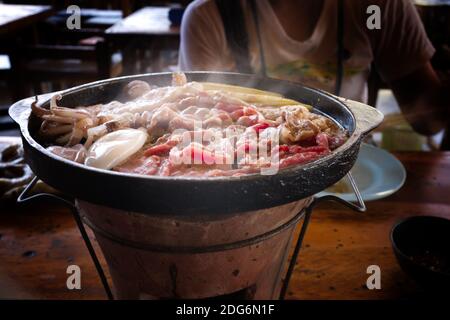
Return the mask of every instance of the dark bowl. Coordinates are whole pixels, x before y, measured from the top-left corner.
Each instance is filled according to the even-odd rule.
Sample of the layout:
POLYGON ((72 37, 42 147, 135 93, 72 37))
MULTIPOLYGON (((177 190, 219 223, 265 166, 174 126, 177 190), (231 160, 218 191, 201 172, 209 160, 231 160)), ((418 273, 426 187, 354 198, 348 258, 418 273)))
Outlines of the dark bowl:
POLYGON ((423 288, 449 292, 450 284, 450 220, 433 216, 415 216, 403 220, 397 223, 393 228, 391 232, 391 241, 395 255, 401 267, 408 275, 419 283, 423 288))

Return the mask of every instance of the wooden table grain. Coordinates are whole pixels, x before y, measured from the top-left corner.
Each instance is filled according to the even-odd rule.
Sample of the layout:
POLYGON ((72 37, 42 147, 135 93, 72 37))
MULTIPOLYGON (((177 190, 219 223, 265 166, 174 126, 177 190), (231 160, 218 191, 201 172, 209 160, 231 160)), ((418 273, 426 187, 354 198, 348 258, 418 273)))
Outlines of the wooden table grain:
MULTIPOLYGON (((434 215, 450 218, 450 152, 406 152, 395 154, 406 167, 408 176, 404 187, 397 193, 384 199, 367 203, 368 209, 367 213, 356 213, 338 205, 322 204, 315 209, 287 294, 287 299, 389 299, 420 298, 426 296, 417 285, 402 272, 396 261, 391 248, 389 233, 394 223, 403 218, 416 215, 434 215), (365 284, 368 276, 366 272, 368 265, 378 265, 381 269, 381 290, 368 290, 365 284)), ((79 299, 102 299, 106 298, 95 270, 69 211, 63 207, 53 204, 41 203, 13 208, 1 208, 0 217, 0 298, 79 299), (66 290, 66 267, 72 264, 79 265, 82 271, 82 290, 66 290)))

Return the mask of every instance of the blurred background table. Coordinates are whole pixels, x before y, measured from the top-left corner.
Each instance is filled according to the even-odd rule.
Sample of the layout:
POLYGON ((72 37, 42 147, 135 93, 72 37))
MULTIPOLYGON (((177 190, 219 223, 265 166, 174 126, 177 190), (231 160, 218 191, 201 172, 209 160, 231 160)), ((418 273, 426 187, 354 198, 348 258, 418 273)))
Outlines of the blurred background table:
POLYGON ((51 15, 52 11, 52 7, 44 5, 27 5, 5 4, 0 4, 0 35, 8 34, 8 36, 20 29, 30 25, 51 15))
POLYGON ((112 26, 105 31, 105 37, 117 47, 122 49, 124 59, 124 73, 129 74, 142 73, 150 71, 156 71, 162 69, 161 63, 158 63, 162 51, 177 51, 179 45, 180 27, 172 24, 169 18, 170 7, 155 7, 149 6, 138 10, 112 26), (138 60, 138 65, 135 64, 138 60))
MULTIPOLYGON (((288 299, 423 299, 433 297, 422 290, 402 272, 394 257, 389 238, 390 231, 395 222, 405 217, 417 215, 436 215, 450 219, 450 199, 447 194, 450 189, 450 152, 404 152, 395 154, 406 168, 408 177, 405 185, 399 192, 385 199, 367 203, 368 211, 364 213, 357 213, 335 204, 322 204, 315 209, 287 294, 288 299), (369 265, 378 265, 381 269, 381 290, 368 290, 365 286, 368 275, 365 271, 369 265)), ((69 210, 49 202, 0 210, 0 298, 77 299, 104 299, 105 295, 93 265, 69 210), (72 264, 80 266, 82 273, 82 290, 66 290, 66 267, 72 264)))
POLYGON ((169 7, 145 7, 135 12, 118 22, 108 29, 106 31, 107 36, 111 38, 124 37, 134 37, 151 38, 161 36, 172 36, 179 37, 180 30, 179 26, 173 26, 169 18, 169 7))

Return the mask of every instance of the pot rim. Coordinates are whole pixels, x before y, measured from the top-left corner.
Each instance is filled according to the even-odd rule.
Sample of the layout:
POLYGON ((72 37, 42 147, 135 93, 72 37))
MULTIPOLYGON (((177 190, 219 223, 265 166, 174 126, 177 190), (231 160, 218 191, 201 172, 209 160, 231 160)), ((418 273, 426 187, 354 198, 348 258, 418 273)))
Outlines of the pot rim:
MULTIPOLYGON (((193 74, 225 75, 231 75, 249 77, 249 79, 262 79, 264 78, 281 83, 285 83, 305 88, 312 91, 326 96, 335 103, 339 104, 351 114, 355 128, 345 143, 328 154, 313 161, 280 169, 273 175, 264 175, 260 173, 254 173, 237 176, 199 177, 175 176, 152 176, 133 173, 127 173, 90 167, 58 156, 49 151, 34 139, 31 134, 28 127, 31 114, 31 102, 33 98, 26 98, 16 103, 10 107, 10 115, 20 126, 22 136, 28 143, 32 147, 46 156, 70 166, 78 167, 79 169, 91 171, 101 174, 107 174, 120 177, 124 177, 137 179, 173 181, 179 183, 189 183, 193 181, 197 183, 209 183, 215 181, 219 182, 228 181, 256 181, 262 179, 266 176, 271 177, 275 176, 278 177, 294 174, 303 170, 321 166, 324 163, 335 157, 338 153, 342 153, 346 151, 356 144, 360 142, 364 135, 381 123, 382 117, 381 113, 377 110, 378 116, 371 125, 362 128, 358 126, 358 117, 351 105, 355 103, 366 106, 360 103, 338 97, 324 91, 299 84, 291 81, 274 79, 247 74, 230 72, 209 72, 195 71, 193 72, 186 72, 186 75, 193 74), (20 112, 14 111, 15 108, 20 108, 19 104, 23 105, 20 112), (25 104, 29 104, 28 108, 25 104)), ((59 93, 62 97, 91 88, 109 84, 148 76, 167 75, 171 75, 173 72, 163 72, 159 73, 151 73, 125 76, 101 80, 81 85, 58 92, 49 93, 41 96, 45 101, 40 105, 47 105, 53 95, 59 93)), ((368 105, 367 108, 373 108, 368 105)))

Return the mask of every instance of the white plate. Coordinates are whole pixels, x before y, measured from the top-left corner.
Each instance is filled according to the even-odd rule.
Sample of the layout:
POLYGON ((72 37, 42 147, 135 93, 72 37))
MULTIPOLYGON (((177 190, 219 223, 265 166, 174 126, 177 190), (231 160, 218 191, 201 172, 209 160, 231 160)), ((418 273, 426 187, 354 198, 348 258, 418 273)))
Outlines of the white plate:
MULTIPOLYGON (((394 193, 402 187, 406 178, 406 172, 404 167, 400 161, 387 151, 367 144, 362 144, 357 160, 351 172, 361 193, 363 200, 367 201, 380 199, 388 196, 394 193)), ((334 195, 348 201, 356 202, 357 200, 355 195, 351 189, 350 183, 345 176, 345 184, 344 189, 349 189, 341 193, 333 192, 327 189, 316 196, 330 195, 334 195)))

